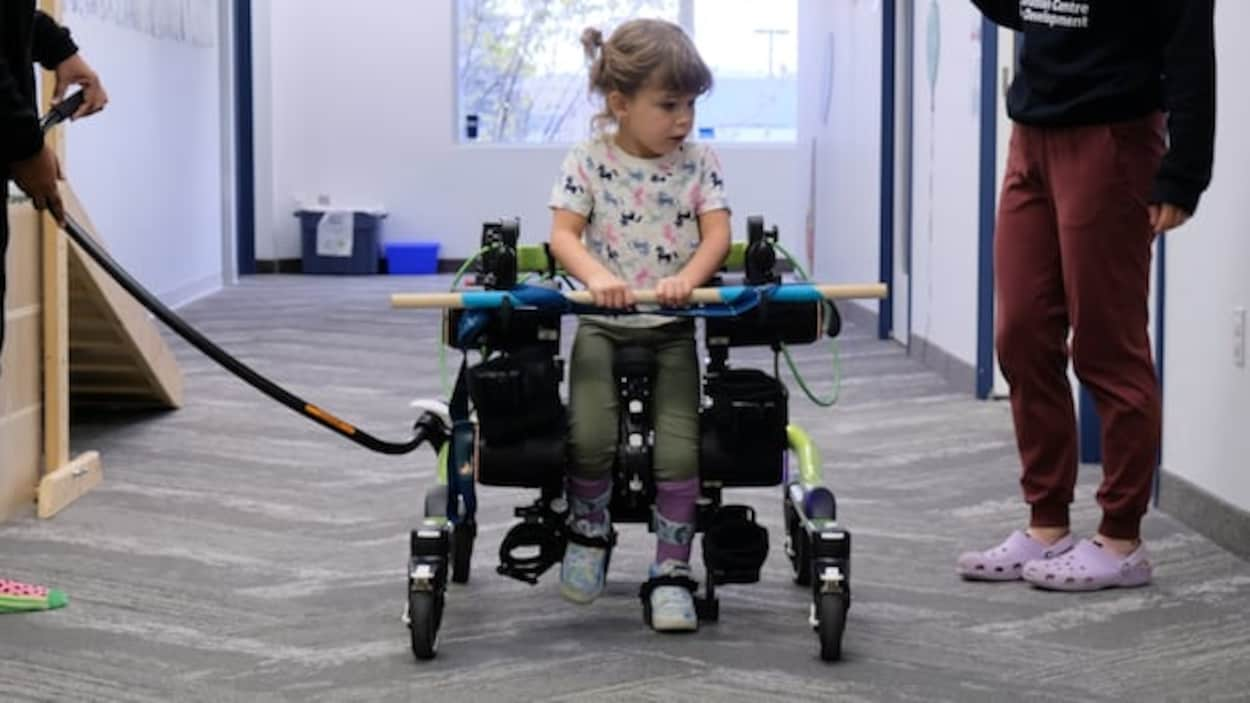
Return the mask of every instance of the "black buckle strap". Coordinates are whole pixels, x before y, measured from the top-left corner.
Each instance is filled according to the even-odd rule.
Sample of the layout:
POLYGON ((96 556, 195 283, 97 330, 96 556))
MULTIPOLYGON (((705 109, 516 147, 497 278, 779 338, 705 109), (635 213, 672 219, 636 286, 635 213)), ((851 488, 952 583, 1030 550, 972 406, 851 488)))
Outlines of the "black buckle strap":
POLYGON ((612 530, 605 536, 591 537, 585 536, 572 529, 567 529, 565 532, 565 538, 570 542, 583 546, 606 549, 611 549, 615 546, 617 537, 617 531, 612 530))
POLYGON ((641 584, 639 594, 645 605, 649 606, 649 601, 651 594, 656 588, 666 586, 676 586, 684 588, 694 594, 698 588, 698 583, 688 576, 680 575, 660 575, 651 578, 641 584))
POLYGON ((566 545, 566 533, 558 523, 544 521, 540 522, 527 521, 513 526, 501 542, 499 553, 500 564, 497 568, 498 573, 533 585, 537 584, 539 577, 554 565, 563 559, 566 545), (538 550, 536 555, 528 557, 517 557, 514 553, 518 548, 534 548, 538 550))

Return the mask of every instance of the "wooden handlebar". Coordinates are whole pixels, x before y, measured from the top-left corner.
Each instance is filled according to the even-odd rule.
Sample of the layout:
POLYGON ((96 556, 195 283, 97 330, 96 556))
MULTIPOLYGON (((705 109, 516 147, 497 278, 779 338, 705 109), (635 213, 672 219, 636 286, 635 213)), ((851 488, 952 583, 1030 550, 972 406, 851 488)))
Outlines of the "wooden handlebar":
MULTIPOLYGON (((418 293, 396 293, 391 296, 392 308, 427 309, 435 308, 457 309, 466 307, 464 295, 481 295, 481 291, 466 292, 418 293)), ((887 285, 880 283, 859 284, 796 284, 815 290, 825 299, 881 299, 887 296, 887 285)), ((740 286, 699 288, 692 291, 690 302, 694 304, 713 304, 726 302, 726 292, 741 290, 740 286)), ((570 302, 580 304, 593 304, 591 292, 583 290, 562 293, 570 302)), ((634 300, 640 304, 654 304, 658 302, 656 292, 650 289, 633 291, 634 300)), ((496 294, 503 294, 507 291, 491 291, 496 294)))

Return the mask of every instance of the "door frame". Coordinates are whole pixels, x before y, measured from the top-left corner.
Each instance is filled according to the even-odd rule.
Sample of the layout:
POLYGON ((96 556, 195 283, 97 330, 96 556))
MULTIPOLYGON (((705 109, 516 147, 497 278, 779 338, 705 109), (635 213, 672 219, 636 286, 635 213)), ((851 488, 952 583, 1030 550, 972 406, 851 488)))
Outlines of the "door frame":
POLYGON ((994 289, 993 247, 996 218, 998 186, 1005 161, 1005 149, 1000 147, 1002 138, 1004 109, 1000 109, 1010 73, 1001 70, 1002 59, 1000 48, 1000 28, 987 18, 982 18, 981 33, 982 50, 981 65, 981 134, 978 254, 978 302, 976 376, 976 398, 989 399, 993 393, 998 372, 994 341, 995 298, 994 289), (998 79, 1001 72, 1004 78, 1001 90, 998 79))
POLYGON ((910 349, 911 337, 912 287, 911 279, 913 212, 913 151, 915 0, 899 0, 888 4, 887 29, 883 35, 883 102, 891 105, 888 117, 883 109, 882 138, 891 140, 891 150, 882 152, 882 170, 889 169, 889 178, 882 181, 882 250, 891 252, 888 260, 882 253, 882 277, 888 277, 891 285, 890 296, 883 304, 882 318, 889 314, 891 324, 881 338, 891 338, 910 349))
POLYGON ((878 339, 887 340, 894 334, 895 322, 896 280, 895 249, 897 200, 896 165, 898 114, 910 111, 910 106, 900 111, 896 96, 897 72, 896 38, 898 7, 896 2, 884 2, 882 7, 881 60, 882 64, 881 103, 879 224, 879 278, 887 287, 887 294, 878 307, 878 339))
POLYGON ((233 193, 234 203, 235 259, 228 271, 233 275, 246 275, 257 273, 256 250, 254 124, 252 0, 233 0, 233 36, 229 38, 233 51, 233 108, 234 174, 233 193))

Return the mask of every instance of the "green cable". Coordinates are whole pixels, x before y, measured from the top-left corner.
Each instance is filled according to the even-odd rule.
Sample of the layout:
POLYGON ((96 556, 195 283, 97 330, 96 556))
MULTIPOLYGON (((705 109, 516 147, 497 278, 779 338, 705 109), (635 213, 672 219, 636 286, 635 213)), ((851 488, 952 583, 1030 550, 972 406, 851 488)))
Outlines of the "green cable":
MULTIPOLYGON (((792 357, 789 349, 785 344, 781 344, 781 351, 795 380, 808 398, 815 404, 821 407, 830 407, 837 403, 840 393, 841 374, 839 349, 837 339, 832 337, 831 342, 834 383, 833 395, 829 398, 821 398, 815 395, 806 384, 792 357)), ((781 252, 792 265, 803 281, 810 280, 807 273, 799 261, 779 242, 774 242, 774 247, 781 252)), ((832 301, 825 301, 832 314, 837 314, 832 301)), ((775 375, 779 375, 777 371, 778 363, 775 355, 774 362, 775 375)))
POLYGON ((834 379, 833 383, 834 387, 833 395, 827 399, 818 397, 810 390, 798 369, 787 346, 782 345, 782 353, 785 358, 787 365, 799 386, 813 403, 821 407, 831 407, 837 403, 840 393, 841 371, 837 351, 836 339, 833 345, 834 355, 833 359, 834 379))

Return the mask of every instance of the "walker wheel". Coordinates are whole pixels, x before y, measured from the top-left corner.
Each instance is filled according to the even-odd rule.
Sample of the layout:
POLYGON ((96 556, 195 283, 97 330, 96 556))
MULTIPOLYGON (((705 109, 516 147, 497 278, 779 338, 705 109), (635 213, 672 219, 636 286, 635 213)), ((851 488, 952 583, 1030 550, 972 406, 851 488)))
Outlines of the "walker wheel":
POLYGON ((817 605, 817 613, 818 621, 817 628, 820 644, 820 658, 824 661, 837 661, 841 659, 842 642, 846 621, 846 615, 849 604, 845 594, 837 593, 823 593, 818 596, 817 605))
POLYGON ((444 601, 443 595, 425 591, 410 591, 408 596, 409 604, 409 623, 412 651, 418 660, 432 660, 436 653, 444 601))

